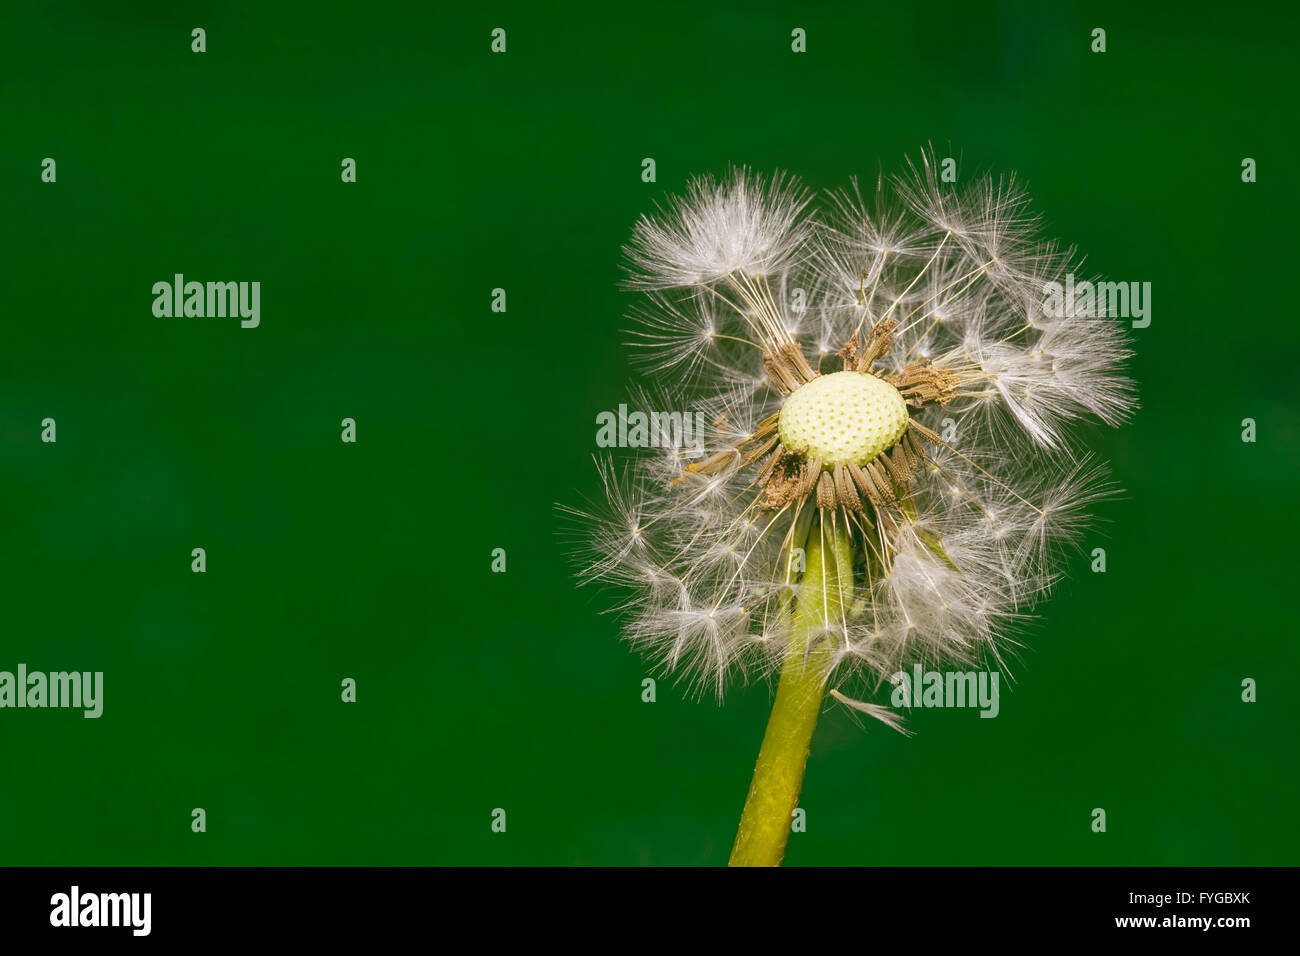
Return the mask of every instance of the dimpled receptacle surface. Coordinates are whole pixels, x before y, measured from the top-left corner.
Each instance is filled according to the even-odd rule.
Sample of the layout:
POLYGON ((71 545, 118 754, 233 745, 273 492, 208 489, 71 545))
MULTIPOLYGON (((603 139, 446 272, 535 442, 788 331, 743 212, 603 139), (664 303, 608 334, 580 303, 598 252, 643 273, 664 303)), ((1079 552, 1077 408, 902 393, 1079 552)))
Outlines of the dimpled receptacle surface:
POLYGON ((780 411, 778 431, 782 444, 789 450, 802 453, 810 459, 820 457, 824 466, 852 463, 862 466, 893 445, 905 432, 908 421, 907 406, 900 392, 890 384, 870 374, 842 371, 818 377, 795 390, 786 399, 780 411))

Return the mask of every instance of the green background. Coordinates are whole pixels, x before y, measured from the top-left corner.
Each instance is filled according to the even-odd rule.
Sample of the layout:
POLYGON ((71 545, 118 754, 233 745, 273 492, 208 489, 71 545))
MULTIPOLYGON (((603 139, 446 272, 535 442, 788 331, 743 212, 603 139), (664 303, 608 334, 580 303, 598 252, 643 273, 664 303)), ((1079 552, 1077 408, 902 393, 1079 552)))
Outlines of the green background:
POLYGON ((1297 863, 1296 420, 1294 53, 1296 17, 1240 5, 1144 14, 1128 4, 656 4, 192 4, 26 4, 7 12, 0 38, 0 199, 4 244, 0 280, 0 669, 105 671, 105 712, 0 710, 0 861, 11 864, 722 864, 726 859, 771 699, 768 685, 736 689, 722 708, 660 681, 657 703, 640 701, 646 667, 619 642, 609 594, 575 589, 555 506, 595 494, 595 415, 625 399, 629 380, 619 251, 636 216, 696 174, 739 162, 794 171, 818 189, 897 170, 927 142, 974 170, 1018 171, 1056 236, 1079 245, 1096 273, 1153 284, 1151 326, 1136 332, 1143 409, 1131 427, 1090 433, 1127 492, 1084 546, 1108 549, 1108 574, 1092 574, 1083 555, 1035 628, 995 721, 968 710, 916 711, 911 740, 829 708, 818 729, 788 864, 1274 864, 1297 863), (234 319, 155 319, 150 286, 178 272, 192 279, 261 281, 262 327, 244 331, 234 319), (489 53, 491 28, 508 29, 508 54, 489 53), (358 160, 358 183, 340 183, 342 157, 358 160), (342 678, 358 680, 358 703, 340 703, 342 678), (190 573, 193 547, 207 549, 207 574, 190 573), (39 441, 44 417, 57 419, 58 444, 39 441), (1240 181, 1244 156, 1258 160, 1258 183, 1240 181), (357 420, 357 444, 339 441, 343 417, 357 420), (508 550, 508 573, 489 572, 495 547, 508 550), (807 30, 808 53, 790 52, 792 28, 807 30), (207 810, 207 833, 190 832, 191 808, 207 810), (207 29, 207 53, 189 51, 194 26, 207 29), (1088 50, 1096 26, 1109 32, 1105 55, 1088 50), (45 156, 57 159, 57 184, 39 181, 45 156), (1258 703, 1240 702, 1244 677, 1258 681, 1258 703), (641 182, 642 158, 657 160, 658 183, 641 182), (1090 831, 1094 806, 1108 811, 1106 834, 1090 831), (1258 422, 1258 443, 1240 441, 1244 417, 1258 422), (506 314, 489 310, 495 287, 508 291, 506 314), (496 807, 508 811, 506 834, 489 828, 496 807))

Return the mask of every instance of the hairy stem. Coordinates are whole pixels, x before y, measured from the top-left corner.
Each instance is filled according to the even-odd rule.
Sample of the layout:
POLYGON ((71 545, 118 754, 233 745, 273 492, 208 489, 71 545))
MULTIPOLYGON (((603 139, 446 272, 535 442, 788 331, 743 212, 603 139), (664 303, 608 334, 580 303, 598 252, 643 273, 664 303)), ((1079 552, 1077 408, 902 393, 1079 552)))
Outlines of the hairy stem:
POLYGON ((853 541, 846 528, 823 512, 822 522, 813 523, 806 551, 806 568, 801 581, 792 624, 792 634, 782 669, 778 689, 762 743, 729 866, 777 866, 782 862, 791 827, 792 816, 799 799, 810 744, 822 704, 829 661, 835 650, 828 642, 814 642, 826 624, 839 622, 852 594, 853 541))

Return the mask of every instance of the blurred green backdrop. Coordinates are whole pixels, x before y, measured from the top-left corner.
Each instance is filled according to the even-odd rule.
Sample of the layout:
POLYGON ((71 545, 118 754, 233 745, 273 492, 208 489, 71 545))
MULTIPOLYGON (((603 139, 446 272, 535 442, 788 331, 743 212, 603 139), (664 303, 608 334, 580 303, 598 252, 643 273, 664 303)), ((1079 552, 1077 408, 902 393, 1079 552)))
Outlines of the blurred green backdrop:
POLYGON ((1102 509, 1109 573, 1092 575, 1083 556, 1036 628, 996 721, 966 710, 916 712, 911 740, 829 709, 817 733, 789 864, 1272 864, 1297 862, 1295 537, 1297 327, 1289 305, 1295 218, 1294 14, 1188 4, 1172 15, 1113 4, 481 4, 79 4, 51 2, 8 10, 0 37, 0 201, 4 221, 0 295, 0 669, 104 671, 104 717, 69 711, 0 710, 0 862, 12 864, 717 864, 725 862, 771 701, 766 684, 735 691, 725 706, 687 700, 665 680, 653 705, 640 701, 644 665, 622 646, 601 594, 574 591, 553 505, 594 493, 595 414, 622 401, 629 380, 618 253, 637 215, 695 174, 738 162, 790 169, 819 189, 894 170, 928 142, 963 166, 1019 172, 1055 235, 1089 253, 1088 266, 1115 279, 1153 282, 1151 327, 1136 332, 1143 409, 1133 427, 1093 434, 1129 496, 1102 509), (150 286, 179 272, 192 279, 261 281, 262 327, 243 331, 234 319, 155 319, 150 286), (506 55, 488 52, 493 27, 509 31, 506 55), (358 703, 340 703, 342 678, 358 680, 358 703), (340 183, 341 158, 357 159, 358 182, 340 183), (42 418, 57 419, 57 445, 39 441, 42 418), (206 548, 208 573, 190 573, 193 547, 206 548), (1107 53, 1089 52, 1093 27, 1107 29, 1107 53), (508 573, 489 572, 495 547, 508 550, 508 573), (1241 182, 1242 158, 1257 159, 1259 182, 1241 182), (357 420, 357 444, 340 442, 342 418, 357 420), (42 158, 57 159, 57 183, 40 182, 42 158), (790 52, 792 28, 806 29, 808 53, 790 52), (1090 832, 1092 808, 1106 808, 1108 832, 1090 832), (1258 681, 1258 703, 1240 702, 1244 677, 1258 681), (206 29, 207 53, 191 53, 191 28, 206 29), (642 158, 657 160, 658 183, 641 182, 642 158), (207 833, 190 832, 193 807, 207 810, 207 833), (1244 417, 1258 421, 1258 443, 1240 441, 1244 417), (508 312, 489 311, 496 287, 508 290, 508 312), (508 812, 505 834, 490 830, 495 807, 508 812))

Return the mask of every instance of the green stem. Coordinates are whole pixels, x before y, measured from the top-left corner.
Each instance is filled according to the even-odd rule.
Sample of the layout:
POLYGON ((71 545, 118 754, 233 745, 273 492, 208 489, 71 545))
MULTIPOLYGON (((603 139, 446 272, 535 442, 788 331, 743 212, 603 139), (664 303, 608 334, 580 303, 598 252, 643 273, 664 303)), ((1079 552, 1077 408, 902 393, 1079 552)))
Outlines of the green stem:
POLYGON ((806 552, 806 564, 794 612, 791 640, 787 648, 775 700, 760 750, 729 866, 778 866, 782 861, 800 794, 809 748, 823 699, 831 647, 825 645, 810 647, 809 642, 828 621, 838 621, 852 594, 853 541, 847 530, 832 521, 813 523, 806 552))

